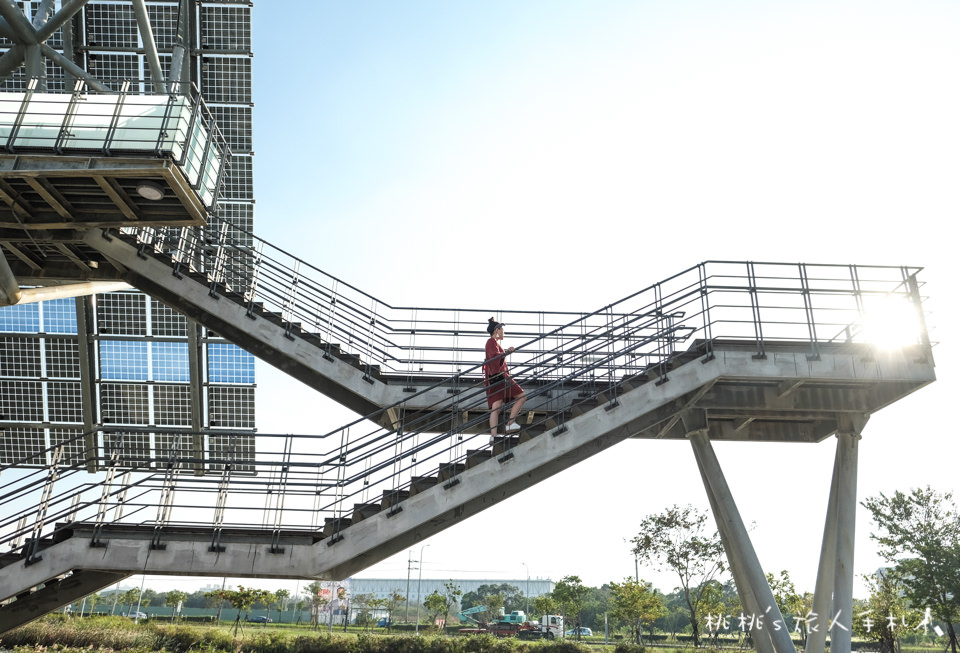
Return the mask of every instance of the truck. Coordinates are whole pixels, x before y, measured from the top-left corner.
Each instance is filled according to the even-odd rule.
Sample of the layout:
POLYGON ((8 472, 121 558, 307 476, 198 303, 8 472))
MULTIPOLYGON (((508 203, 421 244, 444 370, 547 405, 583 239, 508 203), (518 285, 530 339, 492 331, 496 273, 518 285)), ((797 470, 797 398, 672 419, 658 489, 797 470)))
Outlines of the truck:
POLYGON ((490 622, 479 621, 470 615, 489 611, 486 606, 480 605, 457 613, 461 622, 472 621, 476 626, 458 629, 460 634, 491 634, 498 637, 517 637, 523 639, 552 639, 562 637, 564 632, 563 627, 563 617, 558 615, 543 615, 539 621, 529 619, 523 611, 514 611, 507 615, 501 609, 498 618, 490 622))

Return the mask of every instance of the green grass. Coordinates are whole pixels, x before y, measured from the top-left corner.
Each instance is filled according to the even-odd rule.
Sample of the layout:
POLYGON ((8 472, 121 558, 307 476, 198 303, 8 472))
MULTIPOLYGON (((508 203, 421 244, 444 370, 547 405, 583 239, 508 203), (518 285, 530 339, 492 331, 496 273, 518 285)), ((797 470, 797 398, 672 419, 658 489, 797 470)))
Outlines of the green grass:
MULTIPOLYGON (((0 647, 13 650, 17 653, 37 652, 78 653, 82 651, 131 651, 135 653, 158 651, 165 653, 585 653, 596 649, 573 641, 547 642, 523 642, 513 639, 500 639, 487 635, 454 637, 430 633, 389 635, 381 631, 367 632, 357 629, 345 633, 341 630, 314 629, 308 626, 243 624, 243 629, 235 638, 233 624, 209 625, 188 625, 142 622, 138 624, 124 617, 102 617, 74 619, 52 614, 6 634, 0 640, 0 647)), ((642 653, 632 649, 618 653, 642 653)))

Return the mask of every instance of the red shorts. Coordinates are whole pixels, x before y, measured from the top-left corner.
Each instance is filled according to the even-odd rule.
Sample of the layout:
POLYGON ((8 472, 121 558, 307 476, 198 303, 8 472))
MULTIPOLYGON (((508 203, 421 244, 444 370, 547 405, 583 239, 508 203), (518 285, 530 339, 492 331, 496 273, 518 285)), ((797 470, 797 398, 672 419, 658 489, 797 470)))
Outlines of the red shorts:
POLYGON ((488 384, 486 388, 488 407, 491 409, 496 402, 505 402, 523 395, 523 390, 511 377, 499 375, 486 380, 488 384))

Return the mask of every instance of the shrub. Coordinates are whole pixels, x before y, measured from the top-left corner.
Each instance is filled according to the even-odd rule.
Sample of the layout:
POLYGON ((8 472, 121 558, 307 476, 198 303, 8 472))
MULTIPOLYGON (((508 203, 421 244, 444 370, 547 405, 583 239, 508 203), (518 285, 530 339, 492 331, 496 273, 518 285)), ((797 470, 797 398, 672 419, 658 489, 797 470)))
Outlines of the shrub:
POLYGON ((621 642, 616 645, 615 649, 615 653, 644 653, 646 647, 628 642, 621 642))

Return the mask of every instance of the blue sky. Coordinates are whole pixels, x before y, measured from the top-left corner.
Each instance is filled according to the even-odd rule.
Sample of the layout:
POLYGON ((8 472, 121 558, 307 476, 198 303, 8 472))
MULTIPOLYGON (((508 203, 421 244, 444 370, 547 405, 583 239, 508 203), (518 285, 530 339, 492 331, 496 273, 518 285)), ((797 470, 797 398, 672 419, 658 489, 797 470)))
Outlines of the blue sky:
MULTIPOLYGON (((947 234, 957 215, 960 138, 960 5, 946 1, 719 2, 613 1, 300 1, 254 5, 254 53, 256 234, 391 304, 589 311, 706 259, 791 261, 924 266, 939 382, 872 417, 861 442, 859 498, 922 484, 954 490, 955 436, 945 408, 956 394, 956 313, 952 274, 955 246, 947 234), (510 282, 488 276, 493 263, 510 269, 510 282)), ((707 506, 691 450, 682 443, 626 442, 430 540, 423 577, 516 576, 552 577, 575 573, 593 586, 634 573, 627 540, 645 516, 675 503, 707 506), (525 519, 546 505, 555 516, 544 526, 525 519), (510 523, 511 536, 493 535, 510 523)), ((718 445, 718 453, 766 571, 789 569, 799 589, 812 591, 834 449, 832 439, 815 446, 718 445)), ((318 432, 333 429, 354 416, 258 362, 258 427, 265 432, 318 432)), ((858 520, 856 574, 870 573, 881 564, 868 537, 872 524, 863 510, 858 520)), ((368 576, 405 576, 407 552, 364 572, 368 576)), ((641 569, 641 575, 670 590, 672 581, 641 569)))

